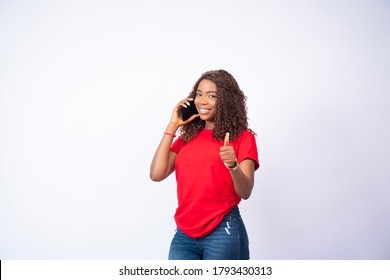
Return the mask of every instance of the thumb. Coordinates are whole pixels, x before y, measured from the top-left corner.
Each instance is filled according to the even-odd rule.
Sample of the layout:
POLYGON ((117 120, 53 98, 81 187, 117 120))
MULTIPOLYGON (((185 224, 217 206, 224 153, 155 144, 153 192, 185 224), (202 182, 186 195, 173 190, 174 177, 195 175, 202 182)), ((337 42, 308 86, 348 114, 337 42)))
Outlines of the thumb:
POLYGON ((224 146, 229 146, 229 137, 230 135, 228 131, 225 135, 224 144, 224 146))
POLYGON ((194 114, 184 123, 188 123, 192 121, 200 115, 198 114, 194 114))

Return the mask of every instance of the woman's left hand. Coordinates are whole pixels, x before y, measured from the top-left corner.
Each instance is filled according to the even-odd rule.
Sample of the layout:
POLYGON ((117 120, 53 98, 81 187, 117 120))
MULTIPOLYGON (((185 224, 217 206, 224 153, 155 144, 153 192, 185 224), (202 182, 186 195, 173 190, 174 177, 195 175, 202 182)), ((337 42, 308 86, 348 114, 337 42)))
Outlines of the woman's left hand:
POLYGON ((220 155, 221 159, 228 168, 234 167, 234 166, 237 161, 233 147, 229 145, 229 137, 230 137, 229 133, 226 133, 224 141, 224 145, 220 148, 220 155))

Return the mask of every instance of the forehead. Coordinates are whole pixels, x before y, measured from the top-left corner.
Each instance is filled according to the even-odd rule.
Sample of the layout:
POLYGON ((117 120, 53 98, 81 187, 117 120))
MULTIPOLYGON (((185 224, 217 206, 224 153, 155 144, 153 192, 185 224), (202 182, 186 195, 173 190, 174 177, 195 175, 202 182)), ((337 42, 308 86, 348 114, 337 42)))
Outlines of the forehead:
POLYGON ((198 90, 203 91, 217 91, 217 86, 213 81, 206 79, 202 79, 204 80, 201 80, 198 86, 198 90))

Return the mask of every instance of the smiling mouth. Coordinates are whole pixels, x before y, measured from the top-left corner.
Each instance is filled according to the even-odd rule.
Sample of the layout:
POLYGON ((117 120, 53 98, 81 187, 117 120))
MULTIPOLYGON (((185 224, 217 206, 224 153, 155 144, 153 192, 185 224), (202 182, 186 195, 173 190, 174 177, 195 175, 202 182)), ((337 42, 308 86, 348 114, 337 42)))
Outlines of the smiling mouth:
POLYGON ((206 109, 202 108, 203 109, 199 109, 199 113, 204 114, 209 113, 210 109, 206 109))

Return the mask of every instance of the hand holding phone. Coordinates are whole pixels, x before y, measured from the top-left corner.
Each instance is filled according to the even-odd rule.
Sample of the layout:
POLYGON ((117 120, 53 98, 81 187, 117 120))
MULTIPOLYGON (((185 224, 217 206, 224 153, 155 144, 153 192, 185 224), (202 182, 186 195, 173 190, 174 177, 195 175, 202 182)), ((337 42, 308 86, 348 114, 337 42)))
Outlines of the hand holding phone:
POLYGON ((184 121, 188 120, 191 116, 199 114, 198 113, 198 112, 195 105, 193 100, 188 102, 191 104, 186 106, 188 107, 180 106, 179 107, 179 113, 183 121, 184 121))

